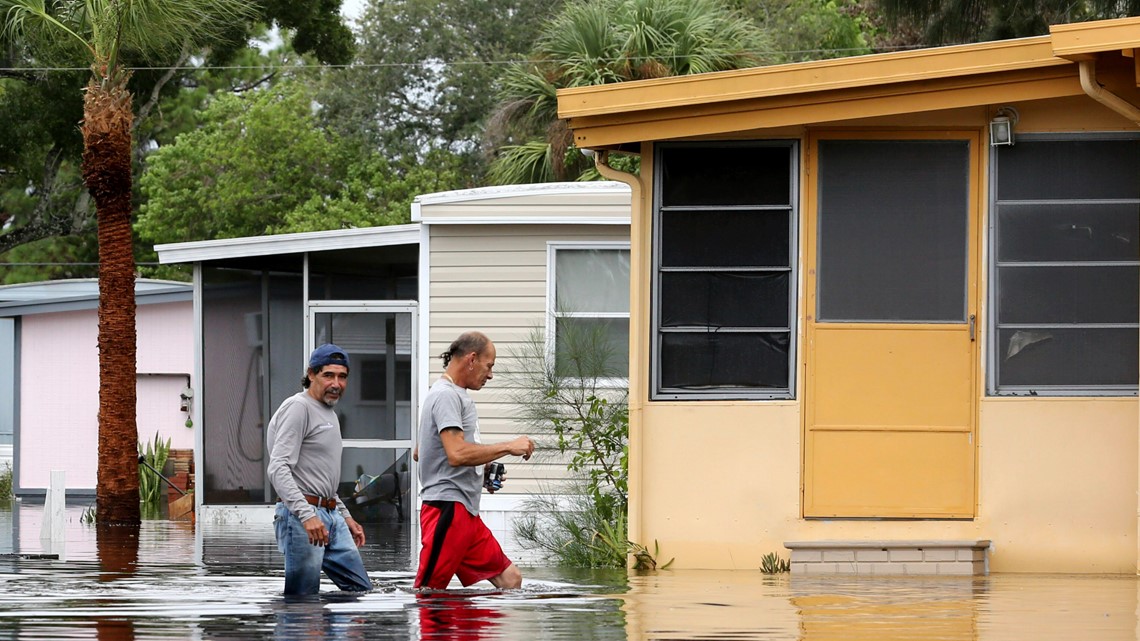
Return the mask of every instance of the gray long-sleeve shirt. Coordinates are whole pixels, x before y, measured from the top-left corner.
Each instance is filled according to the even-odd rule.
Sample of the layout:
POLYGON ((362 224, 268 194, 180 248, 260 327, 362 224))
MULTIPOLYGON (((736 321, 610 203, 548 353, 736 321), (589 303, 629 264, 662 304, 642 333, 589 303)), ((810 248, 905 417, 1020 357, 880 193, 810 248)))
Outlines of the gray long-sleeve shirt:
MULTIPOLYGON (((333 409, 314 398, 305 390, 286 399, 272 416, 267 429, 267 450, 270 456, 267 471, 271 482, 278 495, 292 513, 303 522, 316 515, 315 508, 304 499, 304 494, 326 497, 336 496, 340 479, 342 444, 339 420, 333 409)), ((338 510, 345 518, 350 516, 340 497, 337 497, 338 510)))

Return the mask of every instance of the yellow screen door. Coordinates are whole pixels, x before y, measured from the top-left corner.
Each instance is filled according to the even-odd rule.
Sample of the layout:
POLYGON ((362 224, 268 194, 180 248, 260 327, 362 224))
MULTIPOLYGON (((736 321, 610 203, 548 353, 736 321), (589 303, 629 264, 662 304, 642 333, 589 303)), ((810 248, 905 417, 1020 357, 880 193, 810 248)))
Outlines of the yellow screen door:
POLYGON ((975 514, 976 287, 978 139, 972 132, 924 132, 909 136, 876 137, 864 132, 854 136, 821 134, 810 139, 807 287, 808 299, 803 497, 804 517, 899 518, 969 518, 975 514))

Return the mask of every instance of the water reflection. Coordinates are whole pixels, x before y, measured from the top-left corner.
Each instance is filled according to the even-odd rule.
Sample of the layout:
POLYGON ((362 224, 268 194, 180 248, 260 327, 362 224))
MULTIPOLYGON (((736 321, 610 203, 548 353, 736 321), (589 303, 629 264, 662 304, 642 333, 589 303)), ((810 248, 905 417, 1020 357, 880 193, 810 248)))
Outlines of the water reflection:
POLYGON ((497 610, 477 605, 463 594, 432 593, 417 595, 420 639, 429 640, 475 641, 487 638, 493 633, 498 619, 504 614, 497 610))
POLYGON ((825 641, 852 639, 899 641, 1009 641, 1027 639, 1075 639, 1102 641, 1137 638, 1138 579, 1132 576, 1076 576, 998 575, 987 577, 770 577, 757 572, 667 571, 643 575, 529 567, 524 590, 500 592, 487 586, 429 594, 412 591, 413 570, 406 546, 391 533, 371 530, 363 557, 376 590, 362 595, 339 593, 327 580, 317 597, 284 599, 282 567, 270 526, 200 527, 197 531, 182 522, 147 521, 139 528, 95 528, 79 524, 79 511, 69 511, 66 559, 12 557, 42 553, 37 506, 21 506, 0 517, 0 571, 0 638, 21 639, 173 640, 194 639, 361 640, 365 639, 590 640, 604 641, 685 639, 825 641))
POLYGON ((94 622, 96 633, 96 638, 100 641, 135 641, 134 625, 133 621, 117 619, 108 619, 101 617, 97 617, 94 622))
POLYGON ((97 557, 101 570, 98 581, 106 582, 134 575, 137 571, 141 525, 100 525, 96 528, 96 543, 97 557))
MULTIPOLYGON (((277 641, 306 641, 310 640, 363 641, 375 633, 371 626, 365 625, 366 619, 350 612, 331 610, 323 607, 322 597, 312 596, 291 597, 270 605, 275 620, 272 638, 277 641)), ((345 599, 358 600, 358 596, 345 595, 345 599)))

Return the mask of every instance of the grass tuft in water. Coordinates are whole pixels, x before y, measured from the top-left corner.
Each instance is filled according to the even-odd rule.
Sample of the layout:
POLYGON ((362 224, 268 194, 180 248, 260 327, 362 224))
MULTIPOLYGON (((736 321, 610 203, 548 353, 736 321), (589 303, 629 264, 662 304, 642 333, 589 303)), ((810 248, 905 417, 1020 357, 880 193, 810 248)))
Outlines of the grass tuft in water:
POLYGON ((777 574, 790 572, 790 560, 781 559, 776 553, 770 552, 762 557, 760 569, 763 574, 777 574))

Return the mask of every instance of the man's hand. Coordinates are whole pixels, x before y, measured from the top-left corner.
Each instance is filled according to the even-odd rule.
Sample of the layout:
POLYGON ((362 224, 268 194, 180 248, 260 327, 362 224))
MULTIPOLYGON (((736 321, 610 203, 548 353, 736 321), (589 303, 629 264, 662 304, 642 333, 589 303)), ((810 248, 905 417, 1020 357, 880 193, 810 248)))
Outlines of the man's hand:
POLYGON ((535 445, 532 439, 528 436, 520 436, 508 443, 508 450, 511 455, 520 456, 525 460, 529 460, 535 449, 535 445))
POLYGON ((365 543, 365 535, 362 526, 356 522, 353 518, 347 517, 345 521, 352 536, 353 540, 357 547, 362 547, 365 543))
POLYGON ((313 516, 303 522, 302 524, 306 531, 310 544, 323 547, 328 544, 329 534, 327 529, 321 519, 317 516, 313 516))

